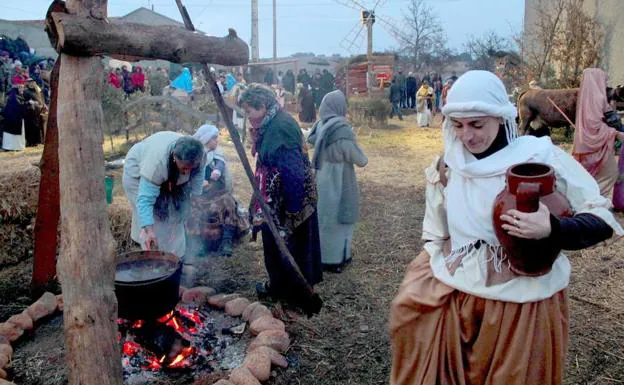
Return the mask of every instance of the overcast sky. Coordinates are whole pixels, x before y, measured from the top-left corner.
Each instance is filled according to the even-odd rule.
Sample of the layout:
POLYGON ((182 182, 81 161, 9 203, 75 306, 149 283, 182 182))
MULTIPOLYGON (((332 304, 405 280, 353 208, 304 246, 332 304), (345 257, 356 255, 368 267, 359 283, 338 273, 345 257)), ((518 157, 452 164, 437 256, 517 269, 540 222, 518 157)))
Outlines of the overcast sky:
MULTIPOLYGON (((277 0, 278 30, 278 56, 287 56, 297 52, 311 52, 330 55, 336 53, 347 55, 347 51, 341 47, 341 42, 346 39, 353 27, 359 23, 359 12, 332 0, 277 0)), ((481 35, 489 30, 493 30, 506 37, 521 30, 524 10, 524 0, 428 0, 427 2, 439 17, 446 31, 450 48, 459 50, 470 35, 481 35)), ((250 0, 183 0, 196 27, 210 35, 225 36, 229 27, 233 27, 242 39, 250 41, 250 0)), ((43 19, 51 0, 0 0, 0 19, 43 19)), ((109 16, 122 16, 141 6, 149 8, 153 5, 155 11, 177 20, 181 20, 174 0, 109 0, 109 16)), ((259 25, 260 57, 272 57, 272 0, 259 0, 259 25)), ((381 0, 376 14, 394 24, 402 21, 404 12, 410 0, 381 0)), ((381 24, 377 23, 374 28, 374 51, 381 51, 397 47, 397 43, 381 24)), ((365 6, 370 7, 378 0, 356 0, 365 6)), ((366 46, 363 39, 361 47, 357 52, 365 53, 366 46)), ((349 3, 353 0, 339 0, 344 3, 349 3)))

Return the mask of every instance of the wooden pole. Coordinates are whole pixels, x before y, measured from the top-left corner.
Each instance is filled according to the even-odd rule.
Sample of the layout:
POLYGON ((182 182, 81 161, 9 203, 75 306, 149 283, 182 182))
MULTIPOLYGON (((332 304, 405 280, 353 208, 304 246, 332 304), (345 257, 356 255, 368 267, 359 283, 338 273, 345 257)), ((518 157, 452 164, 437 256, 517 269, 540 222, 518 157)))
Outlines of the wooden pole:
MULTIPOLYGON (((273 59, 274 63, 273 67, 274 77, 277 80, 277 41, 277 13, 276 0, 273 0, 272 4, 273 6, 273 59)), ((279 87, 282 84, 278 84, 279 87)))
POLYGON ((370 10, 370 16, 366 19, 367 33, 367 71, 366 78, 368 86, 368 97, 372 97, 373 79, 372 73, 373 69, 372 61, 373 45, 373 14, 370 10))
POLYGON ((60 219, 59 163, 58 150, 59 145, 58 138, 57 111, 58 89, 58 82, 61 59, 58 58, 52 71, 50 80, 51 98, 45 137, 45 143, 40 166, 41 173, 36 221, 34 229, 34 236, 35 240, 34 251, 33 273, 31 283, 31 292, 34 297, 38 297, 47 290, 56 276, 56 260, 58 241, 58 234, 60 219))
POLYGON ((258 20, 258 0, 251 0, 251 15, 252 19, 251 20, 251 62, 259 62, 259 43, 258 20))
MULTIPOLYGON (((60 166, 62 245, 58 266, 58 270, 64 298, 64 320, 65 342, 69 385, 119 385, 123 383, 120 351, 117 339, 117 305, 114 289, 114 242, 110 231, 104 192, 103 115, 101 108, 101 91, 103 84, 103 69, 100 57, 77 57, 61 54, 58 94, 59 159, 60 166)), ((106 15, 107 0, 68 0, 66 4, 69 12, 73 14, 104 19, 106 15)))

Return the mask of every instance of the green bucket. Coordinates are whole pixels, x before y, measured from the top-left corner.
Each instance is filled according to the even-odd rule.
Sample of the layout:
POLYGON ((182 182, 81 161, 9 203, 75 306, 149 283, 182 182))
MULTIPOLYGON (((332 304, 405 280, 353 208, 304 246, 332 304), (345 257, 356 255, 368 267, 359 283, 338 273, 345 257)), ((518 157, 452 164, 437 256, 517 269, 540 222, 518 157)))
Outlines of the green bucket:
POLYGON ((105 182, 106 200, 107 204, 111 204, 113 200, 113 194, 114 178, 111 176, 105 176, 105 182))

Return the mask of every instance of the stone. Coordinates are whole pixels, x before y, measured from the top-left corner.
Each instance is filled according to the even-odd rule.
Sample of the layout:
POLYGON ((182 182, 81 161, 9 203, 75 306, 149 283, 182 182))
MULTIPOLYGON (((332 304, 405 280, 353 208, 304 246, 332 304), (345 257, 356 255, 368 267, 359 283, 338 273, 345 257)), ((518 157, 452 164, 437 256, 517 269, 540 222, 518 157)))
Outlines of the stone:
POLYGON ((249 353, 259 346, 267 346, 279 352, 286 352, 290 344, 290 340, 288 335, 286 332, 277 330, 267 330, 262 332, 254 339, 251 342, 248 349, 249 353))
POLYGON ((21 337, 24 332, 24 330, 10 323, 4 322, 6 323, 0 323, 0 336, 4 336, 5 337, 11 342, 15 341, 21 337))
POLYGON ((26 310, 27 314, 31 317, 34 322, 51 314, 57 310, 57 299, 55 295, 49 292, 45 292, 36 302, 29 306, 26 310))
POLYGON ((63 312, 64 308, 63 296, 64 295, 60 294, 56 296, 57 304, 57 309, 62 312, 63 312))
POLYGON ((229 380, 236 385, 261 385, 257 378, 245 367, 240 366, 232 370, 229 380))
POLYGON ((0 353, 0 368, 4 368, 10 362, 11 358, 8 354, 0 353))
POLYGON ((213 384, 214 385, 235 385, 235 384, 228 380, 224 379, 220 379, 220 380, 213 384))
POLYGON ((208 298, 216 293, 215 289, 210 287, 200 286, 189 289, 184 290, 181 297, 183 303, 193 303, 199 305, 206 303, 208 298))
POLYGON ((246 321, 249 321, 249 317, 250 317, 254 309, 261 304, 261 303, 257 301, 248 305, 245 309, 242 315, 242 319, 246 321))
POLYGON ((257 350, 251 351, 253 352, 248 353, 244 360, 243 365, 260 381, 266 381, 270 378, 271 366, 271 362, 270 358, 261 351, 257 350))
POLYGON ((51 314, 57 310, 57 300, 56 296, 52 293, 48 292, 45 292, 36 302, 42 303, 45 307, 48 312, 48 314, 51 314))
MULTIPOLYGON (((0 344, 0 354, 5 354, 10 358, 12 357, 13 349, 11 345, 7 343, 3 344, 0 344)), ((0 367, 1 369, 1 365, 0 367)))
POLYGON ((225 314, 236 317, 241 316, 246 307, 250 304, 250 300, 240 297, 242 298, 237 298, 230 301, 225 304, 225 314))
POLYGON ((280 320, 274 318, 273 316, 266 315, 257 319, 250 324, 250 330, 253 335, 257 335, 266 330, 276 330, 285 331, 285 324, 280 320))
POLYGON ((220 379, 220 380, 213 384, 214 385, 235 385, 235 384, 228 380, 224 379, 220 379))
POLYGON ((11 316, 6 322, 11 323, 25 331, 30 330, 34 327, 32 318, 26 313, 23 313, 25 312, 19 314, 11 316))
POLYGON ((213 296, 212 296, 208 299, 208 303, 212 306, 217 308, 222 309, 224 308, 226 303, 234 299, 241 297, 241 295, 239 294, 218 294, 213 296))
POLYGON ((267 346, 259 346, 252 351, 257 353, 257 351, 261 352, 270 358, 272 364, 285 369, 288 365, 287 359, 275 350, 267 346))
POLYGON ((50 314, 47 310, 45 305, 44 304, 37 301, 29 306, 25 311, 32 319, 35 322, 49 315, 50 314))
POLYGON ((267 307, 263 305, 259 305, 254 309, 249 317, 248 322, 252 323, 257 319, 267 315, 272 316, 271 312, 267 307))

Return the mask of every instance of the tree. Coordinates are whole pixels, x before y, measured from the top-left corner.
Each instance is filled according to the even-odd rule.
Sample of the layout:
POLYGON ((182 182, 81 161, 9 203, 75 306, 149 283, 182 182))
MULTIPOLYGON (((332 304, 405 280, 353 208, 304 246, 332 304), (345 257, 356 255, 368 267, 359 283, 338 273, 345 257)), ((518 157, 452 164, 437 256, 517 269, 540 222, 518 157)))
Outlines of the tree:
POLYGON ((546 85, 562 87, 573 87, 578 86, 583 68, 599 65, 601 59, 604 34, 600 25, 595 19, 583 11, 584 0, 538 0, 534 10, 537 17, 525 32, 522 44, 522 50, 525 63, 527 76, 537 80, 546 85))
POLYGON ((539 81, 544 82, 549 63, 550 63, 552 50, 556 35, 561 28, 562 20, 566 5, 567 0, 537 0, 534 12, 538 16, 530 30, 525 32, 523 44, 523 51, 528 70, 528 75, 539 81))
POLYGON ((600 64, 603 47, 604 34, 600 25, 595 19, 584 12, 582 6, 584 0, 567 0, 567 6, 563 16, 564 26, 555 37, 552 52, 552 58, 560 87, 575 87, 579 85, 583 69, 596 66, 600 64))
POLYGON ((498 57, 504 56, 505 51, 509 50, 511 46, 509 39, 506 38, 491 30, 479 37, 471 35, 468 40, 464 45, 464 49, 469 53, 472 60, 474 69, 493 71, 495 70, 495 58, 498 57))
POLYGON ((431 7, 426 4, 424 0, 410 0, 404 18, 404 26, 400 31, 396 31, 393 34, 401 46, 402 51, 413 60, 416 69, 419 69, 428 64, 425 59, 438 58, 450 55, 446 47, 446 37, 440 20, 431 7))

